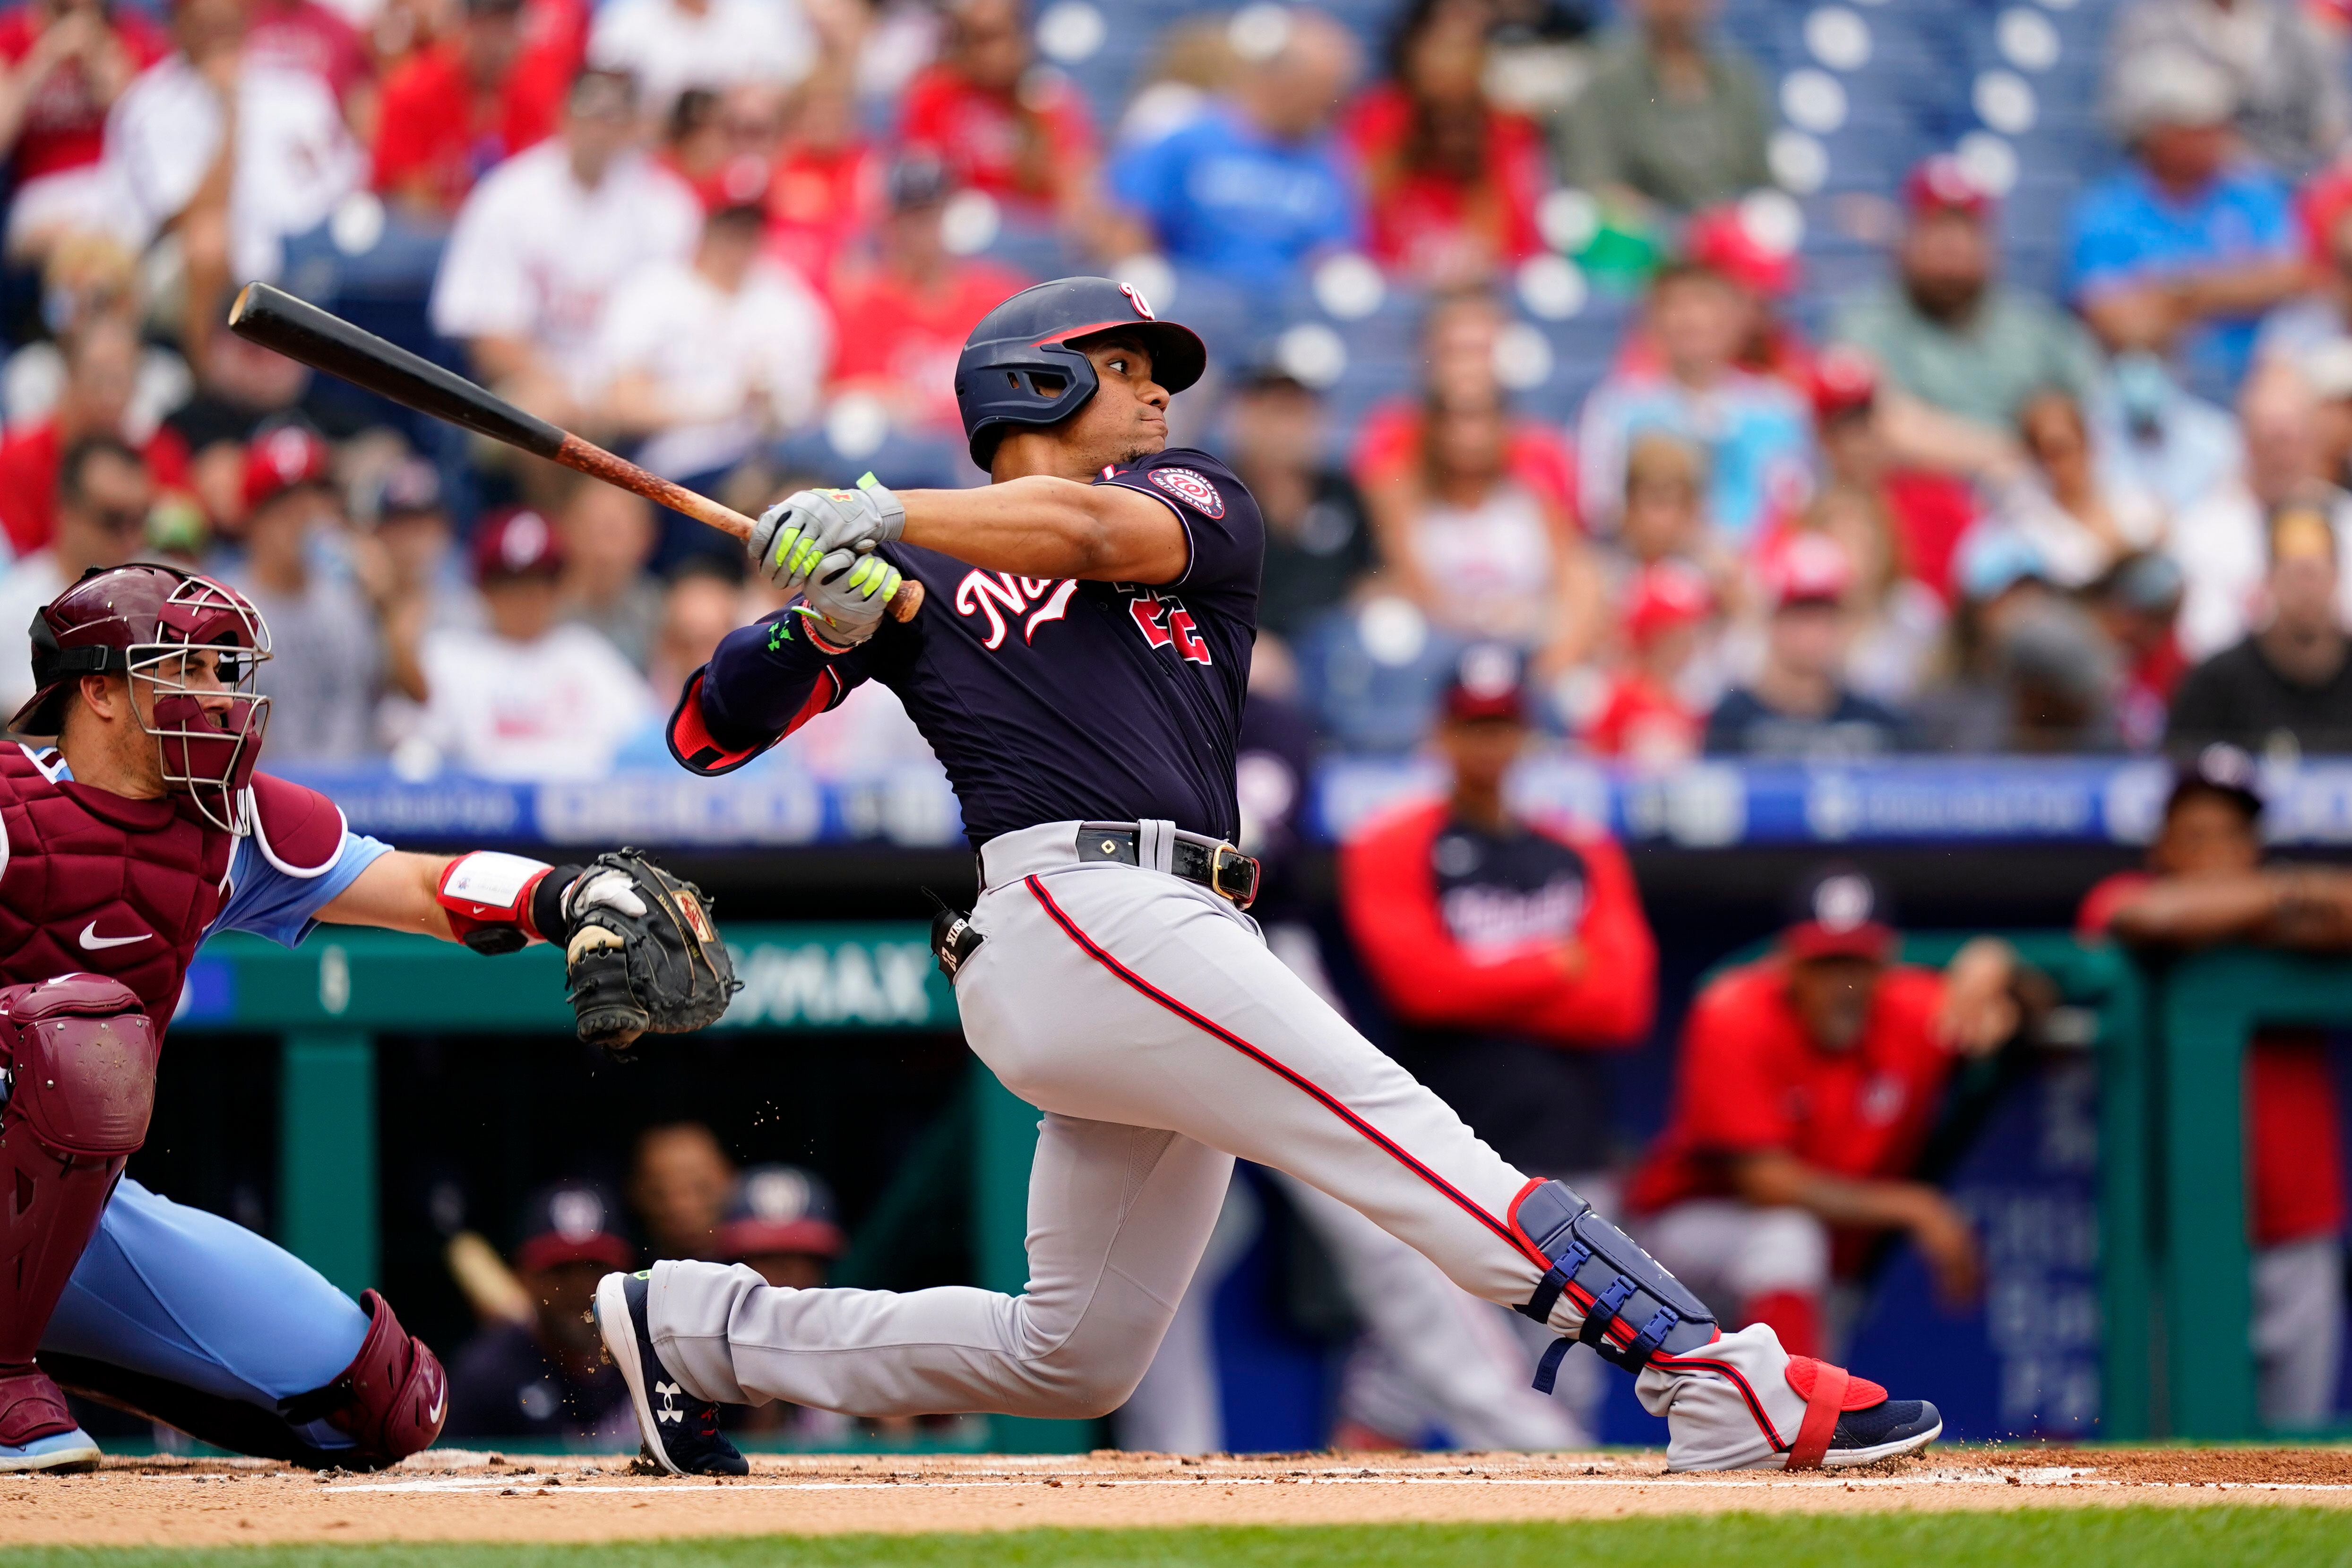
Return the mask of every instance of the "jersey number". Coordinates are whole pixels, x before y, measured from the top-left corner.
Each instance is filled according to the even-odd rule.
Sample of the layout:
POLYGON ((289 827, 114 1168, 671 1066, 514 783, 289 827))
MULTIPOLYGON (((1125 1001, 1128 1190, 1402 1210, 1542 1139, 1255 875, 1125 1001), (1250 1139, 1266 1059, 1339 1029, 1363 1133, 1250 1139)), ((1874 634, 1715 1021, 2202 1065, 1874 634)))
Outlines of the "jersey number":
POLYGON ((1173 646, 1184 659, 1205 666, 1213 664, 1209 648, 1200 636, 1188 611, 1174 601, 1162 601, 1158 595, 1146 593, 1129 601, 1132 616, 1149 644, 1155 647, 1173 646))

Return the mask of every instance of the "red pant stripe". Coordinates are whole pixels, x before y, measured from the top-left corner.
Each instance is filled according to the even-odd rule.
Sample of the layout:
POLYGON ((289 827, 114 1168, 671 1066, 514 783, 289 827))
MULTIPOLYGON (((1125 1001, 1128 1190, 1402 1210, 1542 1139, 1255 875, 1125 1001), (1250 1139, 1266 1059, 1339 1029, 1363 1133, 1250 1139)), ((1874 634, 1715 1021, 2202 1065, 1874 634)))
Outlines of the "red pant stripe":
POLYGON ((1273 1071, 1306 1093, 1444 1195, 1500 1238, 1524 1253, 1529 1249, 1510 1226, 1492 1215, 1324 1089, 1252 1044, 1151 984, 1093 941, 1058 906, 1034 874, 1024 881, 1049 915, 1084 952, 1145 996, 1273 1071))

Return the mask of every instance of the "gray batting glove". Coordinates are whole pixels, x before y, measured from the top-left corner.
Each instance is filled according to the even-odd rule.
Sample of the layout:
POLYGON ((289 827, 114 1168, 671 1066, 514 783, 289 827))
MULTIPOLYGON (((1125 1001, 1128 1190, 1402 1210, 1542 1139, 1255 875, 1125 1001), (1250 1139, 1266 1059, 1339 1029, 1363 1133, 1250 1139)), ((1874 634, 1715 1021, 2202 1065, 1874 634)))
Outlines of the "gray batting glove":
POLYGON ((864 553, 902 536, 905 523, 905 505, 869 471, 854 489, 809 489, 797 492, 762 513, 747 544, 753 569, 787 594, 806 586, 825 557, 836 550, 846 549, 864 553))
POLYGON ((861 555, 845 547, 825 554, 810 578, 800 610, 805 627, 820 647, 845 652, 872 637, 904 577, 900 571, 879 554, 861 555))

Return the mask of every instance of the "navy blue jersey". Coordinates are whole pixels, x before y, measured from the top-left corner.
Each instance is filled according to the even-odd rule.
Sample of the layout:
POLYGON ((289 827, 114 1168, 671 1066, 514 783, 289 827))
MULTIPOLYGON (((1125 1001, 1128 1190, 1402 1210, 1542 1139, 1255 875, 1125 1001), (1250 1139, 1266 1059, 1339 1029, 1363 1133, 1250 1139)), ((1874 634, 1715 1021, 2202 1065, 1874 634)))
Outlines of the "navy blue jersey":
POLYGON ((1026 577, 979 569, 934 551, 894 543, 883 553, 928 590, 924 608, 910 624, 885 620, 866 644, 831 659, 811 645, 790 609, 731 634, 688 691, 672 728, 672 750, 696 772, 723 772, 868 679, 892 688, 941 761, 956 791, 971 843, 1047 821, 1168 819, 1182 828, 1226 839, 1236 837, 1235 748, 1255 635, 1265 531, 1255 501, 1223 462, 1199 450, 1174 448, 1105 472, 1096 482, 1129 487, 1167 505, 1187 531, 1190 556, 1183 575, 1163 586, 1026 577), (696 708, 707 736, 690 736, 696 708))

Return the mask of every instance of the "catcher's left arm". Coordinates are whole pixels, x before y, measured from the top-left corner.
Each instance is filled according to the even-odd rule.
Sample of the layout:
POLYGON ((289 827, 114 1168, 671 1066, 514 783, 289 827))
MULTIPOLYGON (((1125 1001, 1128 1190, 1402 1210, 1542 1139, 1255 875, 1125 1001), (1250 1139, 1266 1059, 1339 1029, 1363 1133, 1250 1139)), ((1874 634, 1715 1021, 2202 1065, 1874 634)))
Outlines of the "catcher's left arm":
POLYGON ((320 912, 322 921, 423 932, 491 954, 518 951, 534 939, 562 945, 579 1037, 618 1051, 646 1033, 687 1033, 717 1022, 740 983, 698 889, 672 876, 635 849, 601 855, 591 865, 554 867, 520 856, 481 851, 449 858, 396 851, 381 856, 320 912))

